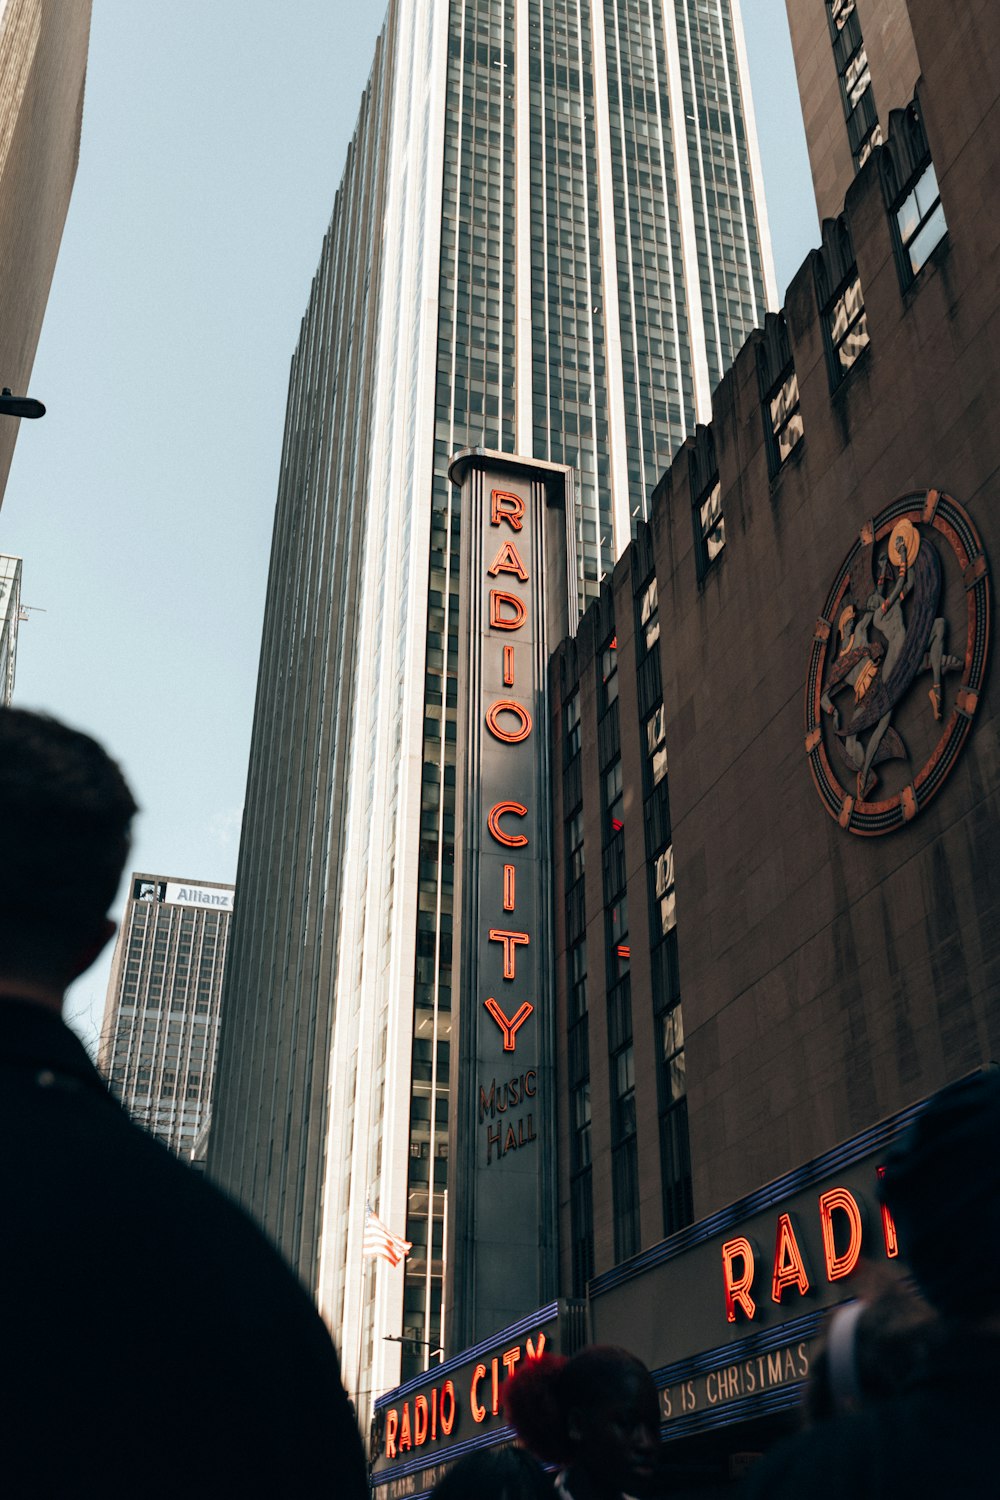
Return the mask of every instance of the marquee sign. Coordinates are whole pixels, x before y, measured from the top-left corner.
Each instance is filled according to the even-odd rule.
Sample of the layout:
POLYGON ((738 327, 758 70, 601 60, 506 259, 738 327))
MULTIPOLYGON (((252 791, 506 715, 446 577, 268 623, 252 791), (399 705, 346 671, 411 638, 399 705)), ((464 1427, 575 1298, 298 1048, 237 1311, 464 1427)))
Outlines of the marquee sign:
POLYGON ((858 1279, 866 1262, 892 1270, 900 1267, 904 1253, 892 1217, 877 1197, 880 1171, 891 1142, 919 1110, 914 1106, 645 1252, 589 1283, 591 1331, 594 1342, 619 1341, 639 1355, 655 1374, 665 1437, 684 1436, 726 1421, 738 1421, 798 1400, 830 1308, 858 1295, 858 1279))
POLYGON ((566 632, 567 569, 565 535, 567 469, 473 450, 452 460, 452 479, 461 486, 462 536, 457 784, 456 955, 457 1007, 453 998, 453 1054, 458 1060, 451 1121, 449 1344, 471 1343, 544 1302, 555 1290, 555 1237, 552 961, 549 829, 547 667, 550 646, 566 632))
POLYGON ((582 1324, 581 1313, 555 1301, 474 1347, 464 1351, 379 1398, 375 1403, 370 1452, 372 1485, 377 1500, 398 1500, 401 1496, 425 1494, 463 1454, 475 1448, 489 1447, 513 1440, 503 1410, 503 1385, 526 1361, 545 1353, 570 1352, 579 1340, 582 1324))
POLYGON ((815 785, 826 808, 846 831, 865 836, 885 834, 913 819, 944 784, 970 732, 982 690, 989 643, 989 569, 977 530, 965 510, 948 494, 934 489, 904 495, 867 523, 841 567, 816 626, 809 661, 805 748, 815 785))

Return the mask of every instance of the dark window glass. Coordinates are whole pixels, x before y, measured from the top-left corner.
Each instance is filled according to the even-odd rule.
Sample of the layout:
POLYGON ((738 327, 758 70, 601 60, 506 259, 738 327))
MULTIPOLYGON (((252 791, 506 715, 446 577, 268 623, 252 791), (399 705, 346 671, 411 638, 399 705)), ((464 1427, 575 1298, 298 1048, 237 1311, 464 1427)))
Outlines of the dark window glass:
POLYGON ((623 828, 623 788, 621 760, 619 756, 603 775, 603 794, 605 813, 605 842, 623 828))
POLYGON ((586 1014, 588 1008, 587 987, 587 963, 586 940, 582 939, 570 948, 568 956, 569 978, 569 1002, 568 1006, 570 1025, 586 1014))
POLYGON ((567 884, 573 884, 584 873, 584 837, 583 810, 581 806, 565 821, 566 839, 567 884))
POLYGON ((594 1272, 593 1217, 591 1171, 588 1167, 571 1180, 571 1210, 572 1270, 573 1296, 580 1297, 585 1296, 587 1284, 594 1272))
POLYGON ((618 696, 617 638, 613 637, 602 650, 599 657, 601 711, 604 712, 618 696))
POLYGON ((640 1247, 639 1204, 636 1141, 634 1133, 612 1152, 612 1171, 615 1260, 619 1263, 637 1253, 640 1247))
POLYGON ((564 716, 567 759, 572 758, 580 748, 581 738, 581 727, 579 690, 577 690, 566 702, 564 706, 564 716))

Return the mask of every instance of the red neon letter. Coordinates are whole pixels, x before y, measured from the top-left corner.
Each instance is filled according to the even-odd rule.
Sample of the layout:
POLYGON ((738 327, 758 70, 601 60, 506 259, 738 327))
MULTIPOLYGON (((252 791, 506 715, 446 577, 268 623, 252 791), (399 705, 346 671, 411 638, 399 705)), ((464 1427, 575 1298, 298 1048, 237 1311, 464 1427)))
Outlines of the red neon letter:
POLYGON ((503 867, 503 910, 510 912, 515 910, 515 865, 505 863, 503 867))
MULTIPOLYGON (((899 1253, 898 1238, 895 1223, 887 1206, 883 1202, 880 1206, 884 1241, 886 1252, 888 1258, 896 1258, 899 1253)), ((884 1178, 886 1169, 880 1165, 876 1170, 879 1178, 884 1178)))
POLYGON ((525 933, 494 929, 489 929, 488 937, 490 942, 501 942, 503 946, 503 978, 512 981, 515 977, 515 952, 516 946, 527 945, 530 941, 529 935, 525 933))
POLYGON ((534 1006, 528 1002, 523 1003, 512 1018, 508 1019, 502 1008, 493 997, 488 997, 484 1002, 485 1007, 502 1031, 504 1036, 503 1051, 516 1051, 515 1034, 533 1012, 534 1006))
POLYGON ((397 1409, 388 1409, 386 1416, 385 1453, 387 1458, 395 1458, 397 1455, 396 1434, 397 1436, 399 1418, 397 1409))
POLYGON ((736 1322, 736 1304, 740 1306, 747 1318, 752 1320, 755 1316, 756 1306, 751 1294, 755 1270, 754 1252, 748 1240, 742 1237, 723 1243, 722 1254, 727 1321, 736 1322), (738 1257, 742 1262, 742 1271, 738 1278, 734 1276, 734 1262, 738 1257))
POLYGON ((512 631, 520 629, 524 622, 527 613, 525 603, 517 596, 505 591, 490 590, 490 628, 512 631), (501 606, 509 606, 513 611, 512 616, 504 617, 501 613, 501 606))
POLYGON ((797 1243, 789 1214, 782 1214, 778 1221, 772 1283, 772 1300, 780 1305, 784 1288, 794 1284, 802 1295, 810 1289, 800 1249, 797 1243))
POLYGON ((398 1448, 400 1453, 412 1447, 409 1402, 404 1402, 402 1409, 402 1415, 399 1432, 398 1448))
POLYGON ((499 823, 500 816, 510 813, 521 818, 526 817, 528 810, 526 806, 516 801, 504 801, 494 805, 488 814, 487 825, 489 833, 502 846, 510 848, 519 848, 528 845, 528 837, 523 834, 509 834, 504 832, 499 823))
POLYGON ((516 545, 513 541, 505 541, 501 546, 493 562, 487 570, 490 576, 496 577, 502 572, 510 573, 518 577, 521 582, 528 582, 529 576, 519 555, 516 545))
POLYGON ((508 1379, 514 1372, 514 1368, 521 1356, 520 1346, 516 1346, 502 1354, 502 1360, 506 1370, 508 1379))
POLYGON ((428 1425, 428 1404, 426 1396, 419 1394, 414 1399, 414 1421, 413 1428, 414 1444, 419 1447, 423 1445, 427 1439, 428 1425))
POLYGON ((495 1356, 491 1362, 492 1386, 492 1392, 491 1409, 494 1416, 498 1414, 499 1410, 499 1379, 498 1368, 499 1364, 498 1360, 495 1356))
POLYGON ((538 1336, 537 1347, 533 1342, 530 1337, 526 1339, 526 1346, 527 1356, 529 1360, 539 1358, 544 1351, 546 1340, 544 1332, 540 1332, 538 1336))
POLYGON ((506 644, 503 648, 503 681, 505 686, 513 686, 515 681, 514 672, 515 668, 514 663, 514 647, 506 644))
POLYGON ((478 1387, 480 1380, 486 1376, 486 1367, 482 1364, 477 1364, 474 1371, 470 1387, 470 1408, 474 1421, 478 1424, 484 1421, 486 1414, 486 1408, 478 1401, 478 1387))
POLYGON ((862 1244, 862 1221, 859 1207, 852 1194, 846 1189, 837 1187, 822 1194, 819 1199, 820 1217, 827 1277, 831 1282, 847 1276, 854 1270, 860 1255, 862 1244), (846 1214, 849 1227, 848 1245, 842 1253, 838 1256, 832 1219, 834 1210, 839 1210, 846 1214))
POLYGON ((440 1420, 441 1430, 444 1436, 450 1435, 454 1425, 456 1409, 455 1391, 453 1382, 449 1379, 444 1384, 441 1391, 440 1406, 440 1420), (446 1404, 449 1409, 446 1416, 446 1404))
POLYGON ((532 728, 531 716, 525 708, 511 700, 498 700, 487 710, 486 723, 492 735, 502 742, 512 744, 520 743, 530 735, 532 728), (499 722, 500 713, 510 713, 518 719, 520 727, 515 731, 508 731, 502 728, 499 722))
POLYGON ((521 530, 525 511, 525 501, 516 494, 494 489, 491 494, 491 525, 498 526, 505 520, 516 533, 521 530))

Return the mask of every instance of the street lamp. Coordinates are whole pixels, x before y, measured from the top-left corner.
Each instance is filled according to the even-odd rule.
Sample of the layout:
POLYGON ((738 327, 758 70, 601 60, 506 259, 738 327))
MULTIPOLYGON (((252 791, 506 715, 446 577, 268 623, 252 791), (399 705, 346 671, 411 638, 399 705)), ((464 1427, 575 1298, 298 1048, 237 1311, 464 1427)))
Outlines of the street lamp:
POLYGON ((444 1352, 443 1347, 435 1347, 429 1342, 405 1336, 384 1335, 382 1341, 398 1342, 402 1344, 411 1345, 428 1349, 430 1358, 437 1356, 443 1356, 444 1352))
POLYGON ((46 411, 44 404, 34 398, 14 396, 9 387, 4 387, 0 393, 0 415, 7 415, 23 418, 34 419, 42 417, 46 411))

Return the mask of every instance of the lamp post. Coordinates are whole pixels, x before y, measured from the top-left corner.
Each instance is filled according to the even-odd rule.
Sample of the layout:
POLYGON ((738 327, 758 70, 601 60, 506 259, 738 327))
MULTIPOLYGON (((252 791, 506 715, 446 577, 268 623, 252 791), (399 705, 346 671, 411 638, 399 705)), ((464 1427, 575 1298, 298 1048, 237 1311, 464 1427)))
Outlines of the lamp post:
POLYGON ((0 393, 0 415, 7 415, 21 418, 36 419, 45 415, 46 409, 43 403, 30 397, 14 396, 9 387, 4 387, 0 393))

